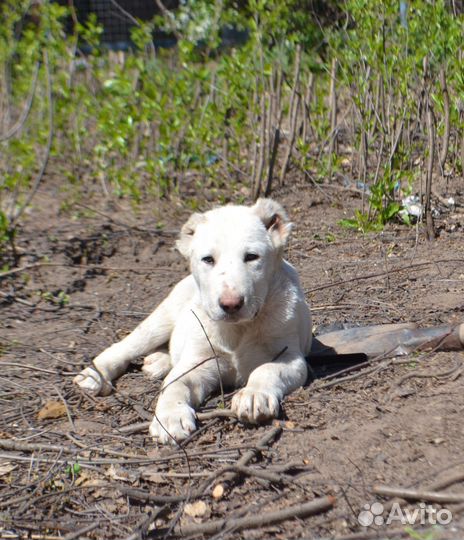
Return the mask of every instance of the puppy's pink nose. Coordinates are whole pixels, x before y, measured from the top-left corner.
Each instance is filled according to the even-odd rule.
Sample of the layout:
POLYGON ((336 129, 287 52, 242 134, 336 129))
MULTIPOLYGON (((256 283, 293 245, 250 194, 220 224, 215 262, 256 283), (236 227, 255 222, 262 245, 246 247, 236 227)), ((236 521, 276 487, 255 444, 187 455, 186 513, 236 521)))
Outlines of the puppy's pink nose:
POLYGON ((228 314, 232 314, 237 312, 241 309, 244 304, 244 297, 232 292, 228 291, 222 294, 219 300, 219 304, 221 308, 224 312, 228 314))

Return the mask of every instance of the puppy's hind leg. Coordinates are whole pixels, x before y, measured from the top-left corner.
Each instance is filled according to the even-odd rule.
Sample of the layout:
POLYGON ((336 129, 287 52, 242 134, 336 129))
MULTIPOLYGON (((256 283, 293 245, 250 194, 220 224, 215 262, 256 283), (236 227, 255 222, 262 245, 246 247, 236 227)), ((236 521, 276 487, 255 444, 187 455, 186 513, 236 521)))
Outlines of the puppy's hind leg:
POLYGON ((168 374, 172 367, 170 355, 166 352, 162 351, 158 351, 144 358, 144 364, 142 370, 147 377, 152 380, 158 380, 164 378, 168 374))

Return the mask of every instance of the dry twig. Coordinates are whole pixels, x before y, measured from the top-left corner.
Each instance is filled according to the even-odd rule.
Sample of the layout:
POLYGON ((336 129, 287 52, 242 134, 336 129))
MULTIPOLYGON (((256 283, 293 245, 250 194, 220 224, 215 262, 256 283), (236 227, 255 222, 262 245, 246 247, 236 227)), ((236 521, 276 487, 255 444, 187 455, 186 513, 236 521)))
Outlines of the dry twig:
POLYGON ((444 120, 444 133, 443 131, 441 150, 439 161, 442 172, 444 171, 444 169, 448 153, 450 134, 450 101, 446 78, 446 73, 445 66, 441 66, 439 73, 440 84, 443 96, 443 104, 445 117, 444 120))
POLYGON ((38 189, 43 177, 49 161, 54 133, 54 118, 53 109, 54 105, 53 101, 52 84, 51 71, 49 63, 48 51, 45 47, 43 50, 43 61, 46 72, 48 104, 48 114, 49 128, 47 142, 43 159, 39 170, 34 181, 33 181, 31 190, 23 202, 21 203, 10 221, 10 228, 14 228, 25 210, 30 204, 38 189))
POLYGON ((251 515, 240 518, 224 519, 212 520, 205 523, 176 527, 173 536, 181 537, 204 534, 213 534, 219 532, 225 527, 236 530, 240 530, 270 525, 291 519, 299 518, 302 519, 323 512, 330 510, 335 504, 335 498, 332 496, 325 496, 312 501, 292 506, 279 510, 275 510, 255 515, 251 515))
POLYGON ((464 502, 464 493, 447 493, 431 491, 426 491, 409 489, 387 486, 375 486, 371 489, 375 494, 388 497, 398 497, 406 500, 419 501, 432 502, 444 504, 445 503, 459 503, 464 502))
MULTIPOLYGON (((235 466, 226 466, 212 472, 197 489, 182 495, 173 495, 165 496, 153 494, 144 490, 125 488, 120 488, 123 494, 133 499, 161 504, 188 501, 202 497, 213 482, 217 481, 217 478, 225 474, 224 481, 230 482, 236 478, 238 474, 243 473, 258 476, 259 472, 246 466, 255 456, 274 440, 281 432, 283 428, 277 427, 265 433, 258 442, 257 446, 248 451, 240 458, 235 466)), ((272 476, 272 481, 283 481, 283 477, 272 476)), ((266 480, 270 480, 271 476, 267 475, 266 480)))
POLYGON ((436 265, 446 263, 464 264, 464 259, 440 259, 440 260, 417 263, 402 267, 390 269, 387 271, 383 271, 375 273, 358 276, 344 280, 340 280, 322 285, 311 289, 306 290, 306 293, 311 293, 342 285, 353 282, 379 278, 384 277, 393 273, 406 271, 410 272, 415 269, 425 267, 425 266, 436 265))

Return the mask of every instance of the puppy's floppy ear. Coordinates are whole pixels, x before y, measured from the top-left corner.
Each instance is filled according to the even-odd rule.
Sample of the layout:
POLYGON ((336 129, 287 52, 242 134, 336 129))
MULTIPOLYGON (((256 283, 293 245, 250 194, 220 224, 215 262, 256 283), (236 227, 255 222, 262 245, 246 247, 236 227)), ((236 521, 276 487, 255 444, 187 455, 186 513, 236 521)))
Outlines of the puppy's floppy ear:
POLYGON ((206 220, 204 214, 198 213, 194 213, 182 227, 179 238, 176 243, 176 246, 179 251, 184 257, 189 258, 191 254, 191 243, 197 227, 198 225, 206 220))
POLYGON ((275 247, 277 248, 285 246, 292 227, 287 214, 281 205, 272 199, 259 198, 252 209, 259 217, 268 231, 275 247))

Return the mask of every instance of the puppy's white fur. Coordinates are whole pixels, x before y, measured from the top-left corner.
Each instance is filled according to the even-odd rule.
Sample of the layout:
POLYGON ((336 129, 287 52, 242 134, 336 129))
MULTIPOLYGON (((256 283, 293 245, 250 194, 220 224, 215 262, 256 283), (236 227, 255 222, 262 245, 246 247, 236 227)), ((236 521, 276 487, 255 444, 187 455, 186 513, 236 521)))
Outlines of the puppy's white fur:
POLYGON ((180 282, 152 314, 124 339, 105 350, 74 381, 83 388, 103 395, 111 392, 111 382, 126 370, 132 359, 147 354, 143 370, 149 377, 158 378, 166 375, 150 428, 153 437, 163 443, 183 440, 196 429, 195 410, 211 392, 218 389, 220 377, 224 385, 243 388, 232 399, 232 409, 242 421, 254 423, 279 415, 279 401, 287 394, 306 382, 307 372, 305 358, 311 346, 311 317, 295 270, 282 256, 291 227, 285 212, 280 205, 269 199, 260 199, 253 207, 227 206, 201 214, 194 214, 183 227, 177 244, 180 252, 190 260, 191 274, 180 282), (169 341, 169 354, 158 350, 169 341))

